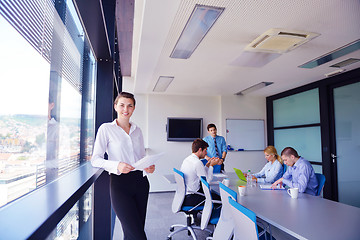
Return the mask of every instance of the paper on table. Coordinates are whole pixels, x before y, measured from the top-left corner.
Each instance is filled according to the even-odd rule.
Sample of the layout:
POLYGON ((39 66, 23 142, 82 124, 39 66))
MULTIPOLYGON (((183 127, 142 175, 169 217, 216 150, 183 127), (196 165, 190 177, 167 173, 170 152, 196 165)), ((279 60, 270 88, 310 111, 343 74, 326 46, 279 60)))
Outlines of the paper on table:
POLYGON ((136 170, 142 170, 150 166, 155 164, 155 162, 165 153, 160 153, 158 154, 145 156, 145 157, 136 162, 133 166, 135 169, 136 170))
MULTIPOLYGON (((264 185, 260 185, 260 188, 264 190, 271 190, 272 189, 272 185, 270 184, 266 184, 264 185)), ((275 189, 276 190, 286 189, 282 186, 280 188, 280 185, 277 185, 275 189)))
POLYGON ((227 175, 223 173, 213 173, 213 176, 216 177, 224 178, 228 176, 227 175))

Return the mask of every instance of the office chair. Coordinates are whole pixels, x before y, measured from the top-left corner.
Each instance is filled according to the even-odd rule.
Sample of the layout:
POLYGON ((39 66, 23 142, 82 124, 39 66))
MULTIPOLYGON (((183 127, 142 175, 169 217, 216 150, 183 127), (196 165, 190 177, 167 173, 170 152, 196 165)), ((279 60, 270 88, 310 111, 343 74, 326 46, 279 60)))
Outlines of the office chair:
MULTIPOLYGON (((213 173, 221 173, 221 165, 216 165, 214 166, 213 167, 213 173)), ((204 166, 205 166, 208 161, 205 159, 201 159, 202 162, 204 166)))
POLYGON ((285 164, 283 164, 283 175, 284 175, 287 169, 287 165, 285 164))
MULTIPOLYGON (((200 203, 195 206, 183 206, 183 202, 185 197, 186 191, 186 186, 185 182, 184 173, 174 168, 173 170, 177 186, 174 198, 172 204, 172 211, 175 213, 179 212, 183 212, 187 217, 187 225, 179 224, 175 224, 170 227, 171 232, 166 239, 171 240, 172 236, 177 233, 186 230, 188 231, 188 235, 191 235, 194 240, 197 239, 195 234, 194 229, 202 230, 199 226, 195 226, 192 222, 192 218, 194 219, 199 211, 203 210, 204 206, 202 205, 205 201, 200 203), (175 227, 180 227, 179 229, 175 230, 175 227)), ((202 194, 198 193, 194 193, 197 194, 202 194)))
POLYGON ((262 232, 258 233, 257 219, 256 214, 252 211, 246 208, 231 198, 233 197, 228 197, 228 200, 230 205, 234 223, 235 224, 234 229, 234 240, 246 239, 247 240, 258 240, 261 235, 265 234, 265 239, 267 239, 267 234, 265 228, 262 232))
POLYGON ((224 185, 225 184, 219 183, 222 206, 219 220, 214 231, 213 236, 212 238, 207 238, 207 240, 209 239, 220 240, 229 240, 232 238, 234 230, 234 223, 231 210, 231 207, 229 203, 228 198, 230 197, 237 201, 237 193, 224 185))
POLYGON ((324 175, 319 173, 315 173, 316 177, 318 181, 318 185, 319 184, 316 196, 320 196, 323 190, 326 179, 324 175))
POLYGON ((218 223, 220 215, 221 209, 221 201, 217 200, 213 200, 211 195, 210 186, 205 177, 203 175, 200 179, 205 196, 205 201, 204 208, 201 215, 201 223, 200 225, 202 230, 205 230, 212 234, 212 231, 206 228, 209 224, 215 225, 218 223))

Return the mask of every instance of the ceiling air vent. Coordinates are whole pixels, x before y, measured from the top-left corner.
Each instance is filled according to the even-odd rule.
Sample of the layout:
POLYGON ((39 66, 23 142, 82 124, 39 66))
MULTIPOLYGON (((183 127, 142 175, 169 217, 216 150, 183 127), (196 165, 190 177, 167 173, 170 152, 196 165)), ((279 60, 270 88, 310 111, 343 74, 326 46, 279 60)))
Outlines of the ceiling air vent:
POLYGON ((360 59, 354 58, 349 58, 347 59, 337 63, 330 66, 329 67, 341 68, 352 64, 356 63, 360 61, 360 59))
POLYGON ((246 47, 245 50, 250 51, 266 52, 277 53, 284 53, 294 49, 299 46, 320 35, 320 34, 308 32, 298 31, 292 31, 281 29, 277 29, 273 28, 268 30, 257 38, 246 47))

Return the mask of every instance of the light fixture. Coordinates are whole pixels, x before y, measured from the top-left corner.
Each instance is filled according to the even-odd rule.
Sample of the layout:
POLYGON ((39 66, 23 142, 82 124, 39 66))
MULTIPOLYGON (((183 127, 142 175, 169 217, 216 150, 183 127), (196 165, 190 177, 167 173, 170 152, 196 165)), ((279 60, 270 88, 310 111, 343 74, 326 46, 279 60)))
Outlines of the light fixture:
POLYGON ((166 90, 171 83, 173 81, 174 77, 168 76, 160 76, 156 84, 153 89, 153 92, 162 92, 166 91, 166 90))
POLYGON ((262 88, 270 85, 274 83, 272 82, 261 82, 259 83, 254 85, 239 92, 235 93, 235 95, 244 95, 254 91, 258 90, 262 88))
POLYGON ((345 71, 347 70, 345 69, 339 69, 337 70, 336 70, 332 72, 324 74, 326 77, 331 77, 339 74, 344 72, 345 71))
POLYGON ((311 69, 318 66, 326 63, 343 56, 352 52, 356 51, 360 49, 360 39, 343 46, 328 53, 312 60, 303 64, 297 67, 311 69))
POLYGON ((284 53, 290 51, 303 44, 320 35, 320 34, 316 33, 301 31, 288 30, 284 29, 272 28, 267 31, 258 37, 245 48, 245 50, 250 51, 268 52, 275 53, 284 53))
POLYGON ((172 58, 186 59, 189 58, 205 36, 224 10, 224 8, 207 6, 200 5, 196 5, 191 15, 180 36, 170 56, 172 58))

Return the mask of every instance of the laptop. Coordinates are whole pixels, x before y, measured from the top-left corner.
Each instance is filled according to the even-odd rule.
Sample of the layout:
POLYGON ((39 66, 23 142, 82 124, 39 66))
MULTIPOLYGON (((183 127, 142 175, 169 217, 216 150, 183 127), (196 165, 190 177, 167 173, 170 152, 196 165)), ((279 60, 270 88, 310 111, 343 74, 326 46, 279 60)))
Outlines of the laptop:
POLYGON ((239 178, 241 180, 245 182, 247 182, 246 178, 241 170, 237 169, 238 168, 233 168, 235 172, 239 178))

